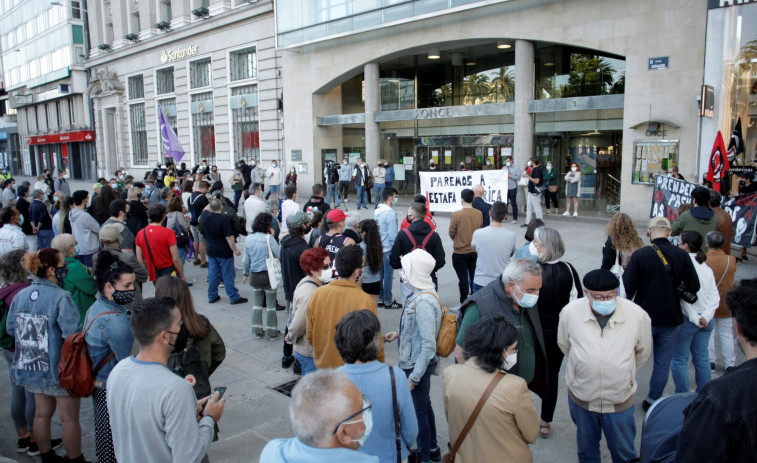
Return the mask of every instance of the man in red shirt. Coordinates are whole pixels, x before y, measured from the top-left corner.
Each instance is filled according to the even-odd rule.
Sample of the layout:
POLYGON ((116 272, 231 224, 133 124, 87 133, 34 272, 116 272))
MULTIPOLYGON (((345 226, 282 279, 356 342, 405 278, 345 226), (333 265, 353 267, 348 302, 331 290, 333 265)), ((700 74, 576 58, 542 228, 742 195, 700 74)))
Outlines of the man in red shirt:
POLYGON ((185 281, 181 260, 179 256, 175 232, 161 225, 166 215, 166 207, 160 204, 154 204, 148 208, 148 216, 150 223, 136 235, 136 249, 138 261, 148 269, 150 281, 155 282, 159 276, 168 275, 175 271, 177 276, 185 281))

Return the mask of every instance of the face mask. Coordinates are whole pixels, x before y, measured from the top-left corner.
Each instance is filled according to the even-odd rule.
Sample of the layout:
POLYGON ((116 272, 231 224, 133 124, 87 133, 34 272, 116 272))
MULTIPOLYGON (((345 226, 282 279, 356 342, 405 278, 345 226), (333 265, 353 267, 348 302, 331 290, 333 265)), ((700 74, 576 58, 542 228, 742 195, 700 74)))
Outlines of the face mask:
POLYGON ((574 172, 578 171, 577 170, 577 167, 571 167, 571 171, 574 172))
POLYGON ((551 171, 553 167, 554 166, 549 165, 546 167, 548 171, 551 171))
POLYGON ((511 162, 507 162, 505 163, 506 167, 510 167, 512 163, 511 162))
POLYGON ((531 242, 528 247, 529 253, 534 256, 538 256, 539 254, 537 249, 533 242, 531 242))
POLYGON ((77 257, 80 253, 80 245, 77 243, 75 247, 75 254, 77 257))
POLYGON ((151 186, 147 185, 146 184, 144 191, 149 193, 149 192, 152 188, 151 186))
POLYGON ((383 164, 378 164, 378 167, 381 168, 383 167, 383 164))
POLYGON ((273 163, 275 164, 272 164, 272 167, 275 168, 277 167, 277 164, 273 163))
POLYGON ((491 162, 487 161, 486 164, 487 166, 491 166, 491 162))
POLYGON ((526 164, 530 167, 534 166, 532 165, 534 164, 530 161, 526 164))
POLYGON ((115 189, 116 187, 117 189, 117 183, 113 183, 112 182, 111 187, 115 189))
POLYGON ((516 365, 517 361, 517 350, 515 353, 507 355, 504 361, 504 365, 503 366, 505 370, 509 370, 513 368, 516 365))
POLYGON ((363 418, 360 420, 344 423, 347 424, 351 424, 363 421, 365 426, 365 430, 363 435, 360 439, 356 440, 352 440, 352 442, 357 442, 362 447, 368 438, 372 430, 373 424, 372 413, 372 409, 370 408, 363 412, 363 418))
POLYGON ((412 223, 414 217, 412 215, 408 215, 407 214, 406 219, 408 223, 412 223))
POLYGON ((120 179, 122 180, 125 179, 125 175, 121 174, 123 175, 120 175, 120 179))
POLYGON ((395 197, 393 200, 392 205, 396 205, 398 201, 398 197, 395 197))
POLYGON ((316 276, 323 284, 326 284, 330 282, 333 278, 333 273, 330 269, 328 270, 322 270, 321 274, 316 276))
POLYGON ((68 272, 68 268, 69 267, 65 266, 60 268, 56 268, 54 272, 55 277, 59 280, 59 285, 62 285, 63 280, 67 277, 68 272))
POLYGON ((598 301, 592 300, 592 309, 599 314, 605 316, 612 314, 615 310, 617 305, 617 299, 613 299, 608 301, 598 301))
POLYGON ((345 160, 343 161, 343 165, 347 165, 348 162, 345 160))
POLYGON ((291 169, 290 171, 291 173, 295 173, 295 169, 291 169))
POLYGON ((739 185, 740 187, 744 187, 746 186, 746 182, 742 180, 740 182, 739 180, 739 185))
POLYGON ((123 306, 129 304, 134 300, 135 296, 136 290, 132 290, 124 291, 115 290, 112 296, 113 301, 118 304, 123 306))
POLYGON ((519 306, 526 308, 534 307, 538 299, 538 295, 532 294, 528 294, 524 293, 520 287, 516 284, 516 288, 523 294, 521 298, 517 298, 517 297, 513 295, 515 299, 519 306))
POLYGON ((20 219, 19 226, 22 226, 24 223, 24 216, 22 215, 20 215, 20 219))

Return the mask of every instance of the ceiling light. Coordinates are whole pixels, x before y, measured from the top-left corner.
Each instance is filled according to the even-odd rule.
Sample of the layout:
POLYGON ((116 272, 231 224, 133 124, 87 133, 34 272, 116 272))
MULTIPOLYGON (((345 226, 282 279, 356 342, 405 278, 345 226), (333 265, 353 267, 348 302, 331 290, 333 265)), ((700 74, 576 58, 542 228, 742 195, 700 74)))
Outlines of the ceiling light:
POLYGON ((512 47, 512 46, 510 43, 501 41, 497 43, 497 48, 500 49, 508 49, 512 47))
POLYGON ((467 63, 466 61, 466 66, 475 66, 477 63, 474 61, 468 61, 467 63))
POLYGON ((439 48, 433 48, 429 50, 428 55, 428 59, 439 59, 440 57, 440 52, 439 48))
POLYGON ((555 63, 551 62, 546 62, 548 63, 544 63, 545 68, 546 67, 550 67, 555 66, 555 63))

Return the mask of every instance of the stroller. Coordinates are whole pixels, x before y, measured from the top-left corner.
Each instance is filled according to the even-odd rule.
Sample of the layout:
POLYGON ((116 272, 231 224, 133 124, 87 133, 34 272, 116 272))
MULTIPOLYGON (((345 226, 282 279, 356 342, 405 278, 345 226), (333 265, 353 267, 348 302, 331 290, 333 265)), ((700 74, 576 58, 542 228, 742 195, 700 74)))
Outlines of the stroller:
POLYGON ((671 463, 675 461, 678 436, 684 420, 683 410, 697 397, 698 393, 681 393, 664 397, 656 401, 649 409, 644 419, 642 430, 640 457, 629 461, 628 463, 671 463))

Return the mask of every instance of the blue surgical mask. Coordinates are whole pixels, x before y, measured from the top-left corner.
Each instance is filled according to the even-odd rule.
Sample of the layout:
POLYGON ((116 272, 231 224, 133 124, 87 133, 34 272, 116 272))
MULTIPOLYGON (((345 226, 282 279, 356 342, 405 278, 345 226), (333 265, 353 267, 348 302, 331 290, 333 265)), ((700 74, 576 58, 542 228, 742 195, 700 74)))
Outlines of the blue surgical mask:
POLYGON ((77 243, 75 247, 75 254, 77 257, 80 253, 80 245, 77 243))
POLYGON ((22 226, 24 223, 24 216, 22 215, 20 215, 20 219, 19 226, 22 226))
POLYGON ((522 289, 516 284, 516 288, 522 293, 522 297, 519 298, 513 294, 514 298, 518 305, 524 308, 530 308, 535 306, 538 300, 538 294, 530 294, 524 293, 522 289))
POLYGON ((599 314, 605 316, 612 314, 615 310, 617 306, 617 301, 614 297, 614 299, 606 301, 600 301, 592 300, 592 309, 599 314))
MULTIPOLYGON (((358 444, 362 447, 370 435, 372 431, 373 425, 372 413, 372 409, 369 408, 363 412, 362 419, 365 426, 365 430, 363 436, 357 440, 358 444)), ((350 424, 358 422, 362 420, 359 420, 346 423, 344 424, 350 424)))
POLYGON ((398 201, 398 197, 395 197, 392 204, 395 205, 396 205, 398 201))

